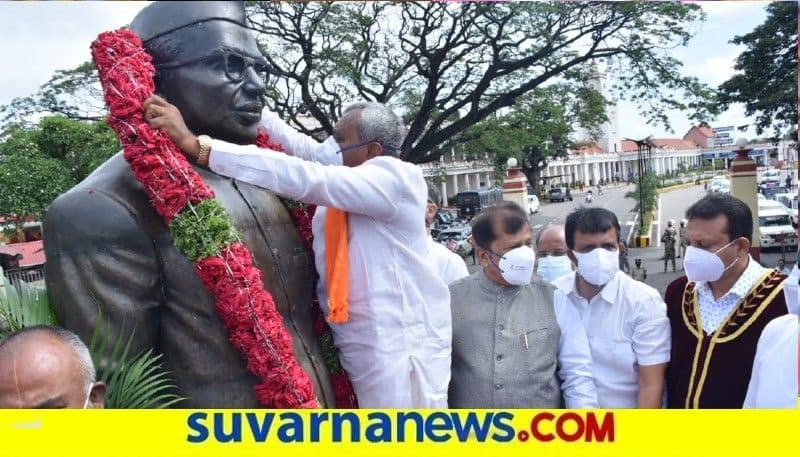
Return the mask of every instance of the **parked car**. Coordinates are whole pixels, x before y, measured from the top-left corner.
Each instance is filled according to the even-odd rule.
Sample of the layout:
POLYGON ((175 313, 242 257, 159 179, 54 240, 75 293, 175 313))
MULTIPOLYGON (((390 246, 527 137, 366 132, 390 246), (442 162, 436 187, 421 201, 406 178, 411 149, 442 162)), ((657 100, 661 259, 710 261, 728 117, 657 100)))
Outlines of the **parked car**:
MULTIPOLYGON (((759 216, 766 210, 778 210, 788 215, 793 226, 797 227, 797 195, 791 194, 775 194, 776 200, 767 199, 759 200, 758 201, 759 216), (794 209, 787 207, 783 202, 778 199, 778 196, 793 196, 794 209)), ((792 204, 791 199, 788 203, 792 204)), ((785 197, 783 200, 786 201, 785 197)))
POLYGON ((529 213, 531 216, 539 211, 539 207, 540 205, 538 197, 536 195, 532 195, 528 194, 527 200, 529 213))
POLYGON ((455 219, 454 215, 450 210, 439 208, 434 218, 434 222, 441 227, 443 227, 451 225, 455 219))
POLYGON ((711 182, 708 188, 708 193, 721 193, 730 194, 730 182, 727 178, 721 177, 715 177, 711 182))
POLYGON ((766 248, 786 246, 796 247, 797 243, 796 232, 791 222, 790 216, 785 209, 773 208, 759 208, 759 228, 761 240, 761 247, 766 248))
POLYGON ((449 240, 453 240, 455 242, 456 248, 455 252, 463 257, 466 257, 472 253, 473 247, 468 240, 471 234, 471 228, 468 224, 460 227, 453 227, 443 230, 439 233, 439 242, 446 245, 449 240))
POLYGON ((567 196, 566 193, 565 188, 559 187, 553 187, 548 190, 548 200, 551 202, 560 201, 558 202, 563 202, 567 200, 567 196))
POLYGON ((781 178, 780 180, 781 171, 776 169, 768 169, 761 173, 759 179, 759 185, 772 184, 781 185, 781 178))
POLYGON ((775 195, 775 200, 785 206, 790 212, 790 217, 795 227, 798 225, 798 195, 795 193, 780 193, 775 195))

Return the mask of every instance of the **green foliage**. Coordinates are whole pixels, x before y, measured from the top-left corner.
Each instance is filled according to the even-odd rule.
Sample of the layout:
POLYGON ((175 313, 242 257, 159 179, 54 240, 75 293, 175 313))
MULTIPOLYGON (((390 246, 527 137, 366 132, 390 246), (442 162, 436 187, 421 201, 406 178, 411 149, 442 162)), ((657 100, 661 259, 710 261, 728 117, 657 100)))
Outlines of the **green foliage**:
POLYGON ((208 199, 196 205, 189 205, 177 216, 171 221, 169 228, 174 242, 177 248, 192 261, 202 258, 217 255, 223 247, 237 240, 238 235, 227 214, 219 202, 214 199, 208 199))
POLYGON ((75 183, 68 168, 61 161, 37 154, 32 156, 16 155, 0 157, 0 210, 0 214, 10 216, 41 215, 44 211, 57 196, 72 187, 75 183))
POLYGON ((163 355, 154 353, 151 348, 137 355, 132 355, 130 351, 133 338, 133 331, 126 340, 122 332, 114 341, 109 340, 110 330, 103 322, 102 316, 99 316, 89 346, 97 371, 97 379, 107 384, 107 393, 105 399, 105 408, 167 408, 185 399, 174 393, 176 388, 163 368, 163 355))
POLYGON ((61 116, 52 116, 41 119, 37 129, 35 138, 40 152, 50 157, 63 161, 70 170, 76 182, 81 181, 106 160, 119 150, 120 146, 115 134, 105 122, 80 122, 61 116))
POLYGON ((40 154, 37 142, 38 131, 25 128, 20 125, 15 125, 9 130, 7 135, 4 140, 0 141, 0 158, 12 155, 29 156, 40 154))
MULTIPOLYGON (((635 190, 626 193, 625 197, 633 199, 637 202, 634 207, 634 211, 639 211, 640 216, 645 222, 645 232, 649 226, 648 220, 651 220, 653 212, 656 208, 658 198, 659 178, 651 171, 644 174, 641 181, 637 180, 635 190), (640 206, 640 191, 643 204, 643 212, 640 206)), ((648 233, 638 233, 643 236, 648 233)))
POLYGON ((534 188, 538 188, 538 172, 547 167, 549 159, 565 156, 568 148, 576 146, 569 137, 573 134, 573 126, 587 127, 596 126, 607 120, 605 113, 606 100, 596 90, 585 87, 562 84, 535 89, 530 94, 523 97, 504 115, 492 117, 467 129, 463 134, 456 138, 454 142, 462 142, 462 148, 468 154, 481 154, 485 151, 491 154, 497 167, 503 171, 508 158, 516 158, 534 188))
POLYGON ((304 132, 331 131, 336 118, 340 117, 343 103, 350 100, 375 100, 399 108, 410 127, 403 146, 403 157, 416 164, 435 160, 448 150, 444 145, 477 124, 519 103, 526 95, 561 82, 581 84, 591 78, 592 62, 605 59, 618 82, 612 89, 620 98, 636 101, 644 118, 669 127, 667 112, 672 109, 685 110, 692 119, 704 119, 715 113, 713 91, 694 78, 682 75, 682 63, 671 56, 675 48, 686 45, 704 15, 699 5, 675 2, 509 2, 488 4, 479 2, 258 2, 247 2, 249 18, 263 52, 273 69, 268 86, 269 105, 304 132), (310 130, 296 120, 299 114, 311 115, 322 127, 310 130))
POLYGON ((797 2, 773 2, 766 5, 767 16, 766 21, 747 34, 737 36, 730 42, 747 47, 737 59, 734 67, 737 73, 720 86, 720 103, 724 108, 733 103, 744 103, 746 116, 756 115, 756 131, 759 135, 772 126, 775 137, 781 137, 783 133, 789 133, 792 137, 797 128, 798 72, 798 39, 797 2))
POLYGON ((38 325, 57 325, 56 317, 50 307, 48 298, 45 289, 32 287, 23 282, 19 291, 13 286, 6 283, 4 287, 0 288, 0 339, 23 328, 38 325))
POLYGON ((120 148, 114 132, 103 122, 81 122, 61 116, 44 117, 36 127, 26 128, 19 125, 12 128, 0 143, 0 190, 0 215, 40 215, 56 197, 82 180, 120 148))
MULTIPOLYGON (((111 342, 109 329, 103 323, 102 316, 99 316, 91 341, 88 346, 97 370, 97 380, 104 382, 107 386, 105 408, 166 408, 185 399, 174 393, 176 388, 163 368, 162 355, 154 353, 151 349, 137 355, 131 355, 130 348, 133 338, 133 333, 126 339, 122 334, 111 342)), ((24 328, 39 325, 57 326, 58 322, 51 307, 45 290, 31 287, 23 283, 19 294, 13 286, 7 285, 0 290, 0 339, 24 328)))
POLYGON ((637 225, 637 235, 641 236, 650 235, 651 224, 653 217, 653 213, 646 213, 642 216, 643 218, 643 223, 637 225))

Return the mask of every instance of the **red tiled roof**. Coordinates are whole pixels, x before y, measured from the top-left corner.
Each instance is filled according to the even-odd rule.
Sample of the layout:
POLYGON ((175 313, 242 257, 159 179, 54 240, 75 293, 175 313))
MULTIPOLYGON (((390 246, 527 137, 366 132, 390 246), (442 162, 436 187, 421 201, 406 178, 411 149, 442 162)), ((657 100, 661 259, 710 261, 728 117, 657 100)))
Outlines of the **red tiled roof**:
POLYGON ((682 150, 689 149, 696 149, 698 146, 694 142, 687 140, 672 138, 668 138, 664 139, 651 139, 652 143, 658 147, 666 149, 682 150))
POLYGON ((587 145, 583 145, 575 149, 570 150, 570 153, 575 154, 599 154, 603 152, 601 148, 594 143, 592 143, 587 145))
MULTIPOLYGON (((24 218, 23 217, 23 222, 38 222, 38 220, 36 216, 30 215, 24 218)), ((13 221, 13 219, 12 218, 8 218, 4 216, 0 216, 0 223, 9 223, 13 221)))
POLYGON ((708 138, 711 138, 716 136, 712 129, 708 127, 698 127, 698 129, 702 134, 708 138))
POLYGON ((43 240, 36 241, 10 244, 8 245, 0 246, 0 254, 16 255, 21 253, 20 267, 26 267, 30 266, 41 265, 45 263, 45 256, 43 248, 43 240))
POLYGON ((621 143, 622 151, 625 152, 634 152, 638 150, 638 148, 635 142, 634 141, 626 140, 622 140, 621 143))

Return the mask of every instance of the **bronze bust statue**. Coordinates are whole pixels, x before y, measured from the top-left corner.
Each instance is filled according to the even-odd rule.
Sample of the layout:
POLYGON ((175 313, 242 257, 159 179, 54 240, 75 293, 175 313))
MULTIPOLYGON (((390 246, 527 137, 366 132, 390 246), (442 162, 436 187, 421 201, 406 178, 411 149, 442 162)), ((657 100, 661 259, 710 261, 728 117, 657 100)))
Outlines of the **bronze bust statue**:
MULTIPOLYGON (((110 322, 115 334, 135 327, 133 351, 152 347, 164 355, 165 364, 186 400, 180 407, 227 408, 259 408, 252 391, 257 379, 248 372, 243 357, 229 344, 227 331, 215 311, 213 300, 193 271, 193 264, 176 250, 168 230, 147 199, 120 152, 78 185, 58 198, 48 210, 44 220, 47 290, 60 323, 89 341, 99 315, 110 322)), ((157 92, 179 108, 190 130, 245 145, 254 142, 265 93, 260 54, 254 38, 245 25, 244 6, 239 2, 155 2, 138 13, 131 26, 155 60, 157 92)), ((289 215, 277 197, 265 190, 197 168, 230 216, 263 273, 265 288, 270 292, 292 338, 295 356, 313 381, 321 407, 334 406, 331 384, 312 325, 311 304, 314 260, 308 257, 289 215)))

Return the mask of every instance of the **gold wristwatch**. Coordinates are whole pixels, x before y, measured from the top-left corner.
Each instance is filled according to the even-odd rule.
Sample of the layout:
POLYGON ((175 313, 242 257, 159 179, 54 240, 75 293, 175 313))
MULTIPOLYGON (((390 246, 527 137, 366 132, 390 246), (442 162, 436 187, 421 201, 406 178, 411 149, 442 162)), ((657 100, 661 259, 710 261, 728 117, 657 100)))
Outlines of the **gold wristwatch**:
POLYGON ((212 142, 212 138, 206 135, 201 135, 197 137, 200 147, 200 151, 196 159, 199 166, 208 167, 209 157, 211 152, 212 142))

